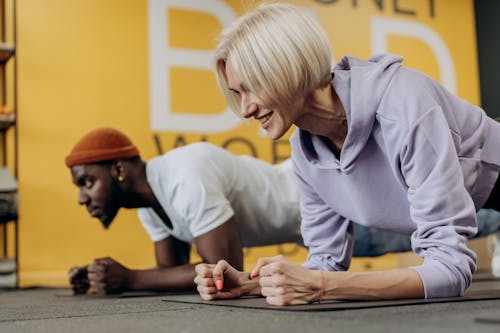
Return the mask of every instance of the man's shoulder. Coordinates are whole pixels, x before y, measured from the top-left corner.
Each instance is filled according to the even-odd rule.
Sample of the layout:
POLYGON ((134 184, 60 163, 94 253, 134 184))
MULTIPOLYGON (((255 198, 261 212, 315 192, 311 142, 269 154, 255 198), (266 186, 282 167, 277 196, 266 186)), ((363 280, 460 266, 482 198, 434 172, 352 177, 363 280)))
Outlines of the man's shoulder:
POLYGON ((232 161, 237 158, 234 154, 212 144, 204 142, 199 142, 173 149, 163 155, 154 158, 148 161, 147 169, 149 174, 159 174, 169 179, 170 183, 175 183, 184 182, 188 177, 191 181, 197 178, 203 178, 208 175, 213 177, 216 171, 228 171, 236 164, 232 161))
POLYGON ((222 156, 226 157, 232 155, 224 149, 207 142, 197 142, 173 149, 164 155, 167 159, 178 160, 180 159, 185 160, 210 160, 219 158, 222 156))

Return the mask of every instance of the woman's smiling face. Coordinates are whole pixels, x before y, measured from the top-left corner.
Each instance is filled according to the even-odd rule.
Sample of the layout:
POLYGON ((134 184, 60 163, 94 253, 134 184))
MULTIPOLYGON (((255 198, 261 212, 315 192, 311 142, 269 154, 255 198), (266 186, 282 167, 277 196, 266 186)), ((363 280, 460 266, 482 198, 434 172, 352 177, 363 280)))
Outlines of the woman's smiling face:
POLYGON ((256 118, 260 123, 262 128, 272 140, 280 139, 294 123, 299 116, 302 103, 297 102, 289 106, 279 106, 270 108, 253 92, 252 92, 242 83, 228 57, 225 69, 226 76, 229 90, 238 95, 240 99, 240 113, 245 118, 256 118))

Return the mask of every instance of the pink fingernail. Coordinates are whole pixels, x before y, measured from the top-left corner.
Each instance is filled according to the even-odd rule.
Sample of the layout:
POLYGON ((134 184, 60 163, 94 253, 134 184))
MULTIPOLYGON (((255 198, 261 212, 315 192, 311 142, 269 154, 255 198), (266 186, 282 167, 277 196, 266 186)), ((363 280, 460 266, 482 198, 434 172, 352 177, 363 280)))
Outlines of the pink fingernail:
POLYGON ((223 284, 222 280, 217 280, 216 282, 216 286, 217 290, 220 290, 218 291, 222 290, 223 286, 223 284))
POLYGON ((251 272, 250 277, 251 280, 255 277, 253 273, 252 274, 251 272))

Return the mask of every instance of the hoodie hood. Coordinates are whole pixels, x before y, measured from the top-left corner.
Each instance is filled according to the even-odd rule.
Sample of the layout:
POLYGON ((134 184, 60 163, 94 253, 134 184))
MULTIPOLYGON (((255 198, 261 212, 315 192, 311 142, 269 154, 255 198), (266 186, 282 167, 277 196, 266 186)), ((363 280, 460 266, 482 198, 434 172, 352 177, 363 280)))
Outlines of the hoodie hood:
MULTIPOLYGON (((343 145, 339 167, 343 171, 347 171, 352 165, 365 146, 371 134, 378 108, 389 84, 399 68, 403 59, 401 56, 386 54, 374 56, 367 60, 362 60, 354 57, 348 56, 343 57, 337 65, 333 68, 334 77, 332 84, 339 97, 346 96, 349 100, 343 102, 345 108, 348 124, 348 133, 343 145), (337 88, 336 80, 348 80, 348 85, 338 85, 350 91, 347 92, 339 91, 337 88)), ((302 149, 310 150, 311 147, 306 147, 302 141, 302 149)), ((307 154, 309 160, 311 155, 307 154)), ((316 163, 320 162, 316 159, 316 163)))

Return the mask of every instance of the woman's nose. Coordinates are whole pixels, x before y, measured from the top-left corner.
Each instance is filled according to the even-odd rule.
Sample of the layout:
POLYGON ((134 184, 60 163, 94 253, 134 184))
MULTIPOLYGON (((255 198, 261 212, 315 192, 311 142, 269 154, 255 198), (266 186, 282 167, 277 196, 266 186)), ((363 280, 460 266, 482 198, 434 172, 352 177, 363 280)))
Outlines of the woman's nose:
POLYGON ((256 103, 252 102, 250 98, 244 95, 242 95, 241 102, 241 113, 244 118, 248 118, 252 116, 257 110, 258 109, 256 103))

